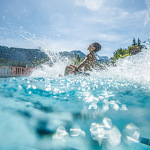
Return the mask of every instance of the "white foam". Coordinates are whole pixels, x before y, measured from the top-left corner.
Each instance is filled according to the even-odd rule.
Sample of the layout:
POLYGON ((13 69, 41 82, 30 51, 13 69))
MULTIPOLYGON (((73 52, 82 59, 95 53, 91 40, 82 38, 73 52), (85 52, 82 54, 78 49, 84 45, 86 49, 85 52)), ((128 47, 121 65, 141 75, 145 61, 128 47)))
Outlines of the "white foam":
MULTIPOLYGON (((139 53, 135 55, 129 56, 123 59, 119 59, 116 64, 116 66, 107 67, 107 69, 105 70, 97 70, 90 73, 91 75, 91 77, 95 77, 103 79, 112 79, 121 81, 125 81, 127 80, 130 82, 136 82, 149 85, 148 84, 150 83, 150 58, 149 60, 150 54, 150 48, 148 49, 142 49, 142 52, 139 53)), ((54 62, 52 67, 51 68, 48 64, 44 64, 39 67, 33 72, 31 76, 34 77, 58 77, 59 74, 64 74, 65 67, 71 63, 69 60, 65 59, 61 59, 59 55, 53 54, 55 55, 54 60, 58 60, 55 62, 54 62)), ((54 57, 50 56, 51 59, 54 57)))
POLYGON ((112 67, 112 66, 107 68, 107 70, 103 70, 98 72, 93 73, 92 75, 94 75, 94 74, 100 77, 101 78, 111 78, 115 80, 124 81, 128 81, 132 83, 135 82, 141 83, 145 85, 148 85, 150 82, 150 58, 149 60, 150 54, 150 49, 142 49, 142 52, 139 53, 135 55, 129 56, 123 59, 119 59, 116 64, 118 66, 112 67))

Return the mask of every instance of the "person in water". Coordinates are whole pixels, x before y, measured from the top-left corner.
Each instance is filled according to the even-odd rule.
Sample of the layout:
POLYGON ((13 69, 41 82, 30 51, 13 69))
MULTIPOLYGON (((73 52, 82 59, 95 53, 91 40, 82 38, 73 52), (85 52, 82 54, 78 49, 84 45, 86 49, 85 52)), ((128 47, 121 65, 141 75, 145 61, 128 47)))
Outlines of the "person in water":
POLYGON ((97 42, 93 42, 93 43, 89 45, 88 49, 87 49, 89 52, 86 56, 83 62, 78 65, 80 66, 76 66, 72 65, 66 66, 64 74, 64 76, 71 74, 78 75, 76 74, 90 75, 90 74, 86 72, 88 71, 92 71, 92 70, 95 66, 95 53, 101 50, 101 45, 97 42))

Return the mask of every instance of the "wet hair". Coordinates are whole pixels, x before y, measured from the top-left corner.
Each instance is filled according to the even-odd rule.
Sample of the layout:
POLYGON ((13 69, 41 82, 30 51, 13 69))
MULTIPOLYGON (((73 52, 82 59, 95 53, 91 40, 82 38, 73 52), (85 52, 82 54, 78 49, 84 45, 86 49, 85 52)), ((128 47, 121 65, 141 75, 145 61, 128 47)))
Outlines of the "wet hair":
POLYGON ((94 42, 93 45, 93 47, 95 47, 94 53, 95 51, 95 53, 101 50, 101 46, 98 42, 94 42))

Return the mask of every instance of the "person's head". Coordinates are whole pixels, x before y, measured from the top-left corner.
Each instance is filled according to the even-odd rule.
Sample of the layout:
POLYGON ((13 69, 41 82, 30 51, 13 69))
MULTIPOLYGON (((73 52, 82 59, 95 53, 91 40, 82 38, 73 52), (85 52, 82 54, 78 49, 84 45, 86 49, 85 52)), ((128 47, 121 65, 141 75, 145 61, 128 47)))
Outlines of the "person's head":
POLYGON ((89 45, 88 50, 91 52, 95 52, 95 53, 101 50, 101 45, 97 42, 93 42, 93 43, 89 45))

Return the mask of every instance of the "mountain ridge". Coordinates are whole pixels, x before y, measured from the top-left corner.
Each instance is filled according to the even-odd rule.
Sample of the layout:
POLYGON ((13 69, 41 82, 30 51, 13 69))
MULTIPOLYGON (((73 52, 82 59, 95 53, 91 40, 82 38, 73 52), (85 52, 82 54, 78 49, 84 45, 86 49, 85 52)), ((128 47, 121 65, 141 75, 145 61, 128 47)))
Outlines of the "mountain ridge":
MULTIPOLYGON (((50 59, 46 53, 43 50, 39 49, 35 49, 19 48, 14 47, 0 46, 0 63, 4 65, 9 63, 6 62, 12 61, 18 63, 29 64, 27 65, 32 64, 41 60, 42 60, 41 63, 47 61, 45 60, 50 60, 50 59)), ((87 56, 81 51, 79 50, 74 50, 70 51, 66 51, 60 52, 58 54, 62 57, 75 58, 79 56, 82 60, 83 59, 87 56)), ((101 61, 107 62, 108 61, 108 57, 106 56, 100 56, 96 54, 96 60, 101 61)), ((14 62, 13 64, 15 64, 14 62)))
POLYGON ((39 59, 38 60, 43 58, 44 59, 48 58, 47 57, 47 55, 39 49, 32 49, 20 48, 10 47, 10 48, 6 46, 0 46, 0 59, 7 59, 19 62, 31 62, 35 59, 39 59))

